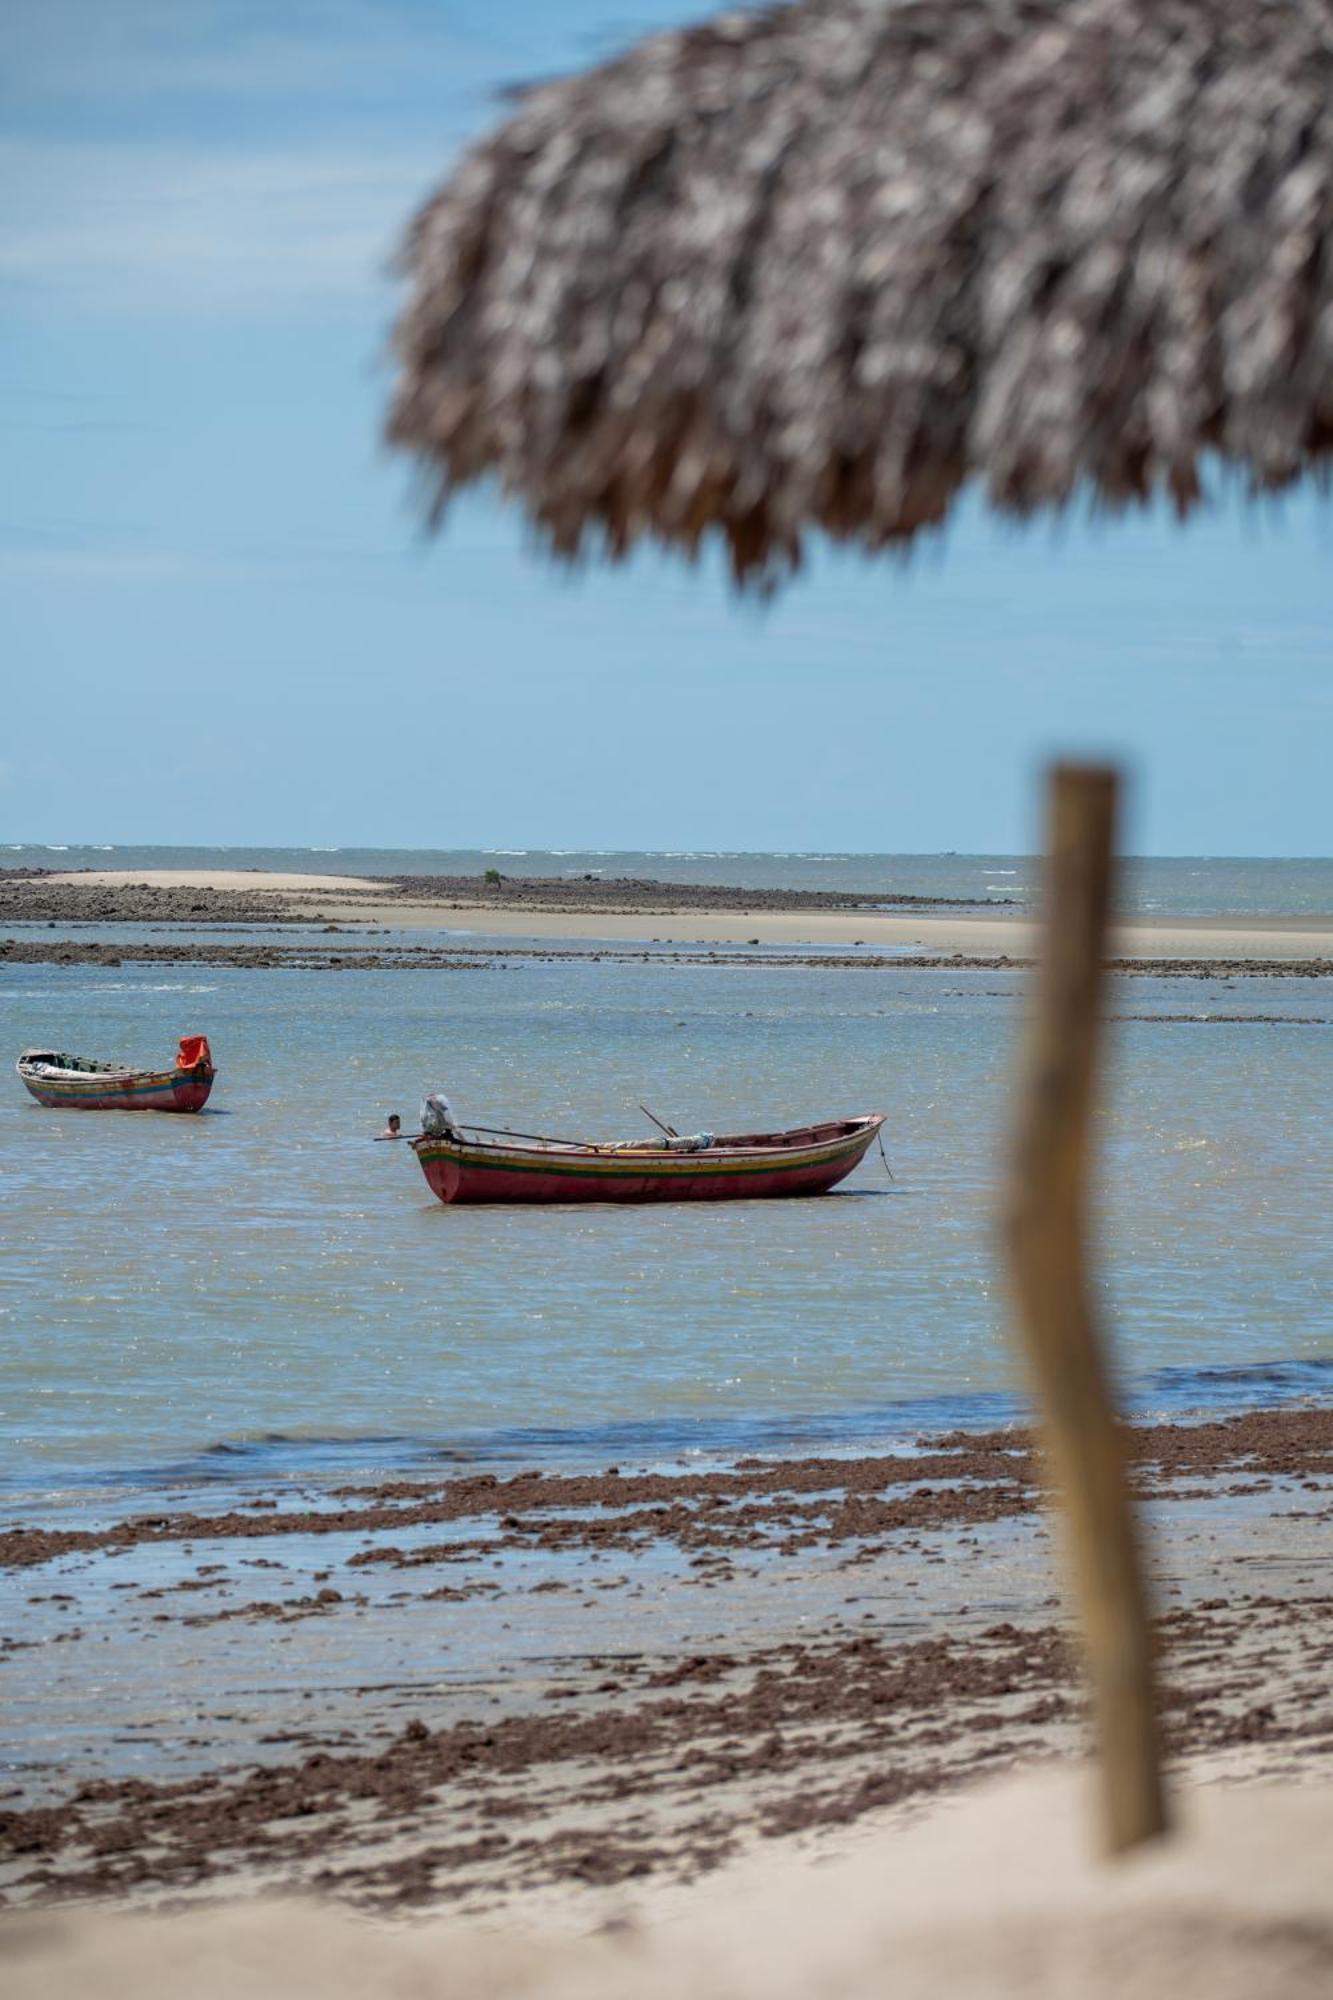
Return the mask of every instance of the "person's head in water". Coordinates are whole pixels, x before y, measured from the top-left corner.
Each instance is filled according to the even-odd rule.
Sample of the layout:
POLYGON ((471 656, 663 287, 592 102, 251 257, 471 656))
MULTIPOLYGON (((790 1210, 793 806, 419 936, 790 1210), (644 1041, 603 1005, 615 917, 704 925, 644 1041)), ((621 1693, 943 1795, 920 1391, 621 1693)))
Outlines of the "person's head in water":
POLYGON ((383 1136, 389 1138, 397 1138, 401 1136, 401 1119, 398 1113, 390 1113, 387 1118, 386 1127, 383 1136))

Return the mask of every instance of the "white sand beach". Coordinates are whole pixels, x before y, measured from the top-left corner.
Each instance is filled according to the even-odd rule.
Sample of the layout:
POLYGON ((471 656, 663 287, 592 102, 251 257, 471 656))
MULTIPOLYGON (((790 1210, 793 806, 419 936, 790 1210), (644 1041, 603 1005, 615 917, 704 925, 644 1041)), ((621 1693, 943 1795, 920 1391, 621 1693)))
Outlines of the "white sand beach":
POLYGON ((145 870, 100 870, 56 872, 34 879, 35 888, 43 883, 106 888, 124 888, 140 885, 156 888, 194 888, 218 891, 274 892, 366 892, 367 884, 361 877, 259 870, 162 868, 145 870))

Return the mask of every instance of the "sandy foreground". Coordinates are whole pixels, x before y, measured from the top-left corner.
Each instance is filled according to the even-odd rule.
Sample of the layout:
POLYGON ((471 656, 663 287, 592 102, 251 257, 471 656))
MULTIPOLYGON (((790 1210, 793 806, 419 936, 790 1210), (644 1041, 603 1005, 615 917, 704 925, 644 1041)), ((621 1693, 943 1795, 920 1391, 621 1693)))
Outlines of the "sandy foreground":
POLYGON ((320 1995, 322 2000, 454 2000, 454 1996, 559 2000, 743 2000, 755 1995, 832 2000, 1040 1995, 1127 2000, 1303 2000, 1327 1994, 1333 1981, 1333 1793, 1327 1784, 1220 1787, 1202 1770, 1177 1796, 1178 1834, 1116 1864, 1099 1863, 1092 1849, 1087 1775, 1049 1772, 996 1783, 938 1807, 920 1824, 871 1824, 841 1850, 823 1857, 770 1850, 695 1885, 668 1906, 608 1904, 598 1925, 554 1907, 500 1929, 454 1917, 405 1925, 367 1922, 318 1903, 250 1901, 222 1910, 165 1918, 95 1915, 19 1918, 0 1929, 0 1966, 9 2000, 129 2000, 233 2000, 238 1990, 257 2000, 320 1995))
MULTIPOLYGON (((141 884, 156 892, 197 891, 208 897, 235 898, 238 920, 247 901, 269 899, 273 913, 322 923, 449 931, 487 937, 718 944, 762 943, 812 947, 865 945, 935 954, 1029 957, 1037 944, 1035 928, 1028 916, 1012 911, 912 910, 906 913, 828 908, 777 909, 761 907, 659 909, 607 908, 601 883, 596 907, 578 907, 579 884, 564 885, 570 908, 535 907, 519 898, 509 907, 478 896, 422 897, 353 877, 215 870, 107 871, 48 875, 11 886, 10 913, 30 899, 36 916, 44 916, 42 897, 49 890, 128 892, 141 884)), ((1111 944, 1115 954, 1138 958, 1247 958, 1315 960, 1333 957, 1333 924, 1277 916, 1261 918, 1142 919, 1116 928, 1111 944)), ((209 921, 225 920, 226 909, 209 912, 209 921)))
POLYGON ((1333 1979, 1333 1707, 1332 1412, 1313 1407, 1133 1431, 1134 1472, 1151 1527, 1166 1749, 1192 1834, 1127 1866, 1100 1872, 1077 1779, 1087 1724, 1032 1443, 1020 1432, 946 1433, 884 1458, 742 1460, 731 1466, 460 1474, 334 1489, 313 1505, 257 1494, 221 1508, 7 1527, 0 1562, 22 1616, 5 1622, 8 1772, 0 1814, 0 1978, 7 1995, 249 1992, 540 1995, 830 1995, 958 1993, 1306 1995, 1333 1979))

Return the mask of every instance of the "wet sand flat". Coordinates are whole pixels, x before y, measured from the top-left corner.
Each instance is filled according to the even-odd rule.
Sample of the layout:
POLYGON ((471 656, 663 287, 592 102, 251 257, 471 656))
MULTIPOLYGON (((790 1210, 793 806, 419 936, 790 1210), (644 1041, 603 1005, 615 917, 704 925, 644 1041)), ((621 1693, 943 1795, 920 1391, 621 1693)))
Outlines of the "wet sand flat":
MULTIPOLYGON (((438 927, 442 922, 500 938, 603 939, 614 942, 741 944, 752 942, 810 947, 863 945, 933 955, 1030 957, 1037 945, 1036 925, 1018 916, 752 911, 653 913, 650 918, 621 913, 528 911, 405 903, 386 906, 330 904, 320 912, 330 922, 372 921, 404 927, 438 927)), ((1240 959, 1248 957, 1306 959, 1333 958, 1333 927, 1312 928, 1300 920, 1278 917, 1243 921, 1166 919, 1116 926, 1111 937, 1115 954, 1135 957, 1240 959)))

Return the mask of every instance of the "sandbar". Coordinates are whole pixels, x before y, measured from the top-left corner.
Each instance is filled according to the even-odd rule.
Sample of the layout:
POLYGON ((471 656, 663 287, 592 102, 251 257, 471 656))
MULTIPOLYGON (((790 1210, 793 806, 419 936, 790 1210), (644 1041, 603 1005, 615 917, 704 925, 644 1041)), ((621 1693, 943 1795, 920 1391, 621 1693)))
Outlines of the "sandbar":
MULTIPOLYGON (((446 927, 488 936, 673 943, 740 944, 755 942, 790 946, 881 948, 935 954, 1030 957, 1036 949, 1036 925, 1018 916, 747 911, 638 915, 596 912, 533 912, 412 904, 350 906, 330 902, 320 913, 332 922, 372 921, 397 928, 446 927)), ((1117 955, 1137 957, 1279 957, 1309 959, 1333 956, 1333 925, 1320 929, 1280 917, 1238 920, 1194 919, 1140 920, 1114 928, 1111 947, 1117 955)))
MULTIPOLYGON (((585 892, 579 883, 543 884, 540 899, 524 896, 522 884, 509 884, 499 896, 482 893, 425 896, 378 879, 260 871, 165 869, 145 871, 92 871, 5 882, 4 915, 11 920, 31 920, 294 921, 464 934, 476 938, 722 945, 771 944, 807 950, 864 948, 936 956, 1029 958, 1036 949, 1036 926, 1028 909, 914 908, 905 911, 812 906, 808 895, 799 908, 771 907, 781 892, 736 892, 733 906, 717 907, 717 891, 676 884, 678 907, 658 895, 641 908, 646 885, 628 884, 618 907, 615 883, 598 882, 585 892), (207 900, 191 910, 189 891, 207 900)), ((1320 961, 1333 957, 1333 917, 1241 916, 1138 916, 1114 926, 1110 948, 1115 956, 1145 959, 1320 961)))
POLYGON ((44 883, 57 886, 74 885, 96 888, 120 888, 143 884, 153 888, 193 888, 252 893, 257 891, 294 892, 313 889, 322 892, 361 892, 368 887, 363 877, 261 870, 185 869, 151 869, 147 870, 99 870, 55 872, 32 878, 36 887, 44 883))

